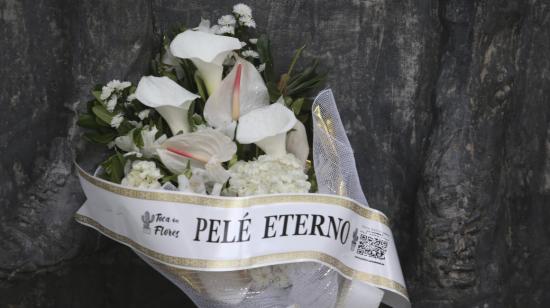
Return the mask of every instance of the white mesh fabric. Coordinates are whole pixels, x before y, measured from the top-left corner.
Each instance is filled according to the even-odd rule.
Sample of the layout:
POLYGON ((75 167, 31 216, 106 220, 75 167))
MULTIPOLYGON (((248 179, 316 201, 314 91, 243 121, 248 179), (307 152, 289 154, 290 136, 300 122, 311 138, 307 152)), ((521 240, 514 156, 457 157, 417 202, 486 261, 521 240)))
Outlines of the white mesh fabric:
POLYGON ((312 106, 313 132, 313 155, 314 165, 319 191, 319 193, 333 194, 345 196, 355 200, 363 205, 368 206, 368 204, 360 184, 352 148, 347 137, 331 90, 327 89, 319 93, 312 106))

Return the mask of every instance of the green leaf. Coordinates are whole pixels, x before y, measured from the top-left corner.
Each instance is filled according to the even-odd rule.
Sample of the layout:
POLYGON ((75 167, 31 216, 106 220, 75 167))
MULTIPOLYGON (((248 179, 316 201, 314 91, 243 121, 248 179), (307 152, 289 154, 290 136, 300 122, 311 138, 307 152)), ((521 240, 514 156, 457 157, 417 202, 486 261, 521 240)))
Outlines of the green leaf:
POLYGON ((100 90, 94 90, 93 89, 92 94, 95 98, 98 101, 102 101, 101 96, 102 91, 100 90))
POLYGON ((117 152, 101 164, 105 171, 105 173, 110 181, 117 183, 120 183, 124 175, 124 168, 126 161, 123 155, 117 152))
POLYGON ((258 53, 259 53, 261 62, 265 64, 265 68, 262 74, 266 82, 267 83, 271 82, 275 83, 275 76, 273 68, 273 61, 271 51, 271 47, 270 42, 266 35, 261 35, 258 39, 256 46, 258 53))
POLYGON ((80 115, 78 120, 77 123, 80 126, 85 128, 96 129, 97 129, 99 125, 96 121, 94 116, 90 114, 84 114, 80 115))
POLYGON ((294 100, 292 103, 291 108, 296 116, 299 115, 305 100, 303 99, 305 98, 301 98, 294 100))
POLYGON ((104 106, 100 104, 96 104, 96 105, 92 107, 92 112, 100 119, 104 122, 107 123, 111 123, 112 119, 114 115, 107 111, 105 107, 104 106))
POLYGON ((105 144, 105 145, 113 141, 117 136, 118 135, 112 132, 105 133, 93 132, 88 132, 84 134, 84 138, 92 142, 100 144, 105 144))
POLYGON ((135 128, 132 133, 132 137, 134 144, 136 144, 139 148, 143 148, 144 144, 143 138, 141 132, 142 132, 142 128, 135 128))

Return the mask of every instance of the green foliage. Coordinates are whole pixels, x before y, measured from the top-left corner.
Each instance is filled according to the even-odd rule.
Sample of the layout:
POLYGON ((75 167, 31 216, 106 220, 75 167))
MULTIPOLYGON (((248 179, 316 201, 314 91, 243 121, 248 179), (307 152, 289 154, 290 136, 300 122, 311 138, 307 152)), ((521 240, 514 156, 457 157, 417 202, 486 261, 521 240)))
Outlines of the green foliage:
POLYGON ((125 157, 116 150, 116 153, 110 157, 101 164, 104 170, 102 177, 105 179, 115 183, 120 183, 124 175, 124 167, 126 163, 125 157))

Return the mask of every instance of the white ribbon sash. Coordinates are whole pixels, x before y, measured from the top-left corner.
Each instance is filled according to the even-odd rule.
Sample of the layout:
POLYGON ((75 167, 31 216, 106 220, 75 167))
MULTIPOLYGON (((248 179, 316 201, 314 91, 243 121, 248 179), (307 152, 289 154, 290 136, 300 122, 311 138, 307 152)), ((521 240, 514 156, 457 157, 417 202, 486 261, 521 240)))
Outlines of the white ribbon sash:
POLYGON ((93 176, 80 169, 79 177, 88 201, 76 213, 76 220, 131 248, 152 259, 170 266, 201 271, 230 271, 284 263, 312 261, 324 264, 336 270, 347 278, 377 287, 384 291, 383 302, 394 307, 410 307, 409 301, 392 234, 388 226, 388 219, 383 213, 364 206, 350 199, 333 195, 311 194, 296 194, 266 195, 236 198, 196 195, 160 190, 139 190, 111 183, 93 176))

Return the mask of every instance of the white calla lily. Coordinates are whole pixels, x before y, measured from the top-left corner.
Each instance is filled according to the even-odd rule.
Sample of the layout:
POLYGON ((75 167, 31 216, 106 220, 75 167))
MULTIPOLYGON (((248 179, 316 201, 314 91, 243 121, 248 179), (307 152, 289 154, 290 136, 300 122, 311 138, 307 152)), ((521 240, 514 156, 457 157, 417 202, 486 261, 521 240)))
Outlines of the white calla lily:
POLYGON ((148 107, 155 108, 166 121, 170 127, 171 131, 175 135, 181 131, 185 133, 190 130, 188 120, 188 110, 192 101, 199 97, 199 96, 190 92, 182 87, 170 78, 166 77, 145 76, 141 78, 135 93, 137 99, 148 107))
POLYGON ((256 109, 269 105, 269 96, 267 88, 260 74, 252 63, 240 58, 238 58, 232 70, 223 80, 218 88, 208 99, 205 105, 204 114, 206 120, 212 127, 223 129, 229 126, 234 126, 233 122, 234 118, 233 111, 237 112, 237 118, 242 116, 256 109), (238 110, 234 110, 234 95, 237 94, 238 104, 238 110))
POLYGON ((178 34, 172 41, 170 45, 171 52, 174 56, 185 59, 190 59, 195 65, 199 71, 209 94, 213 93, 221 83, 223 70, 223 63, 228 54, 233 51, 241 48, 240 41, 236 38, 218 35, 201 31, 187 30, 182 33, 178 34))
POLYGON ((273 104, 268 106, 256 109, 240 117, 236 135, 236 139, 242 144, 247 144, 254 143, 262 149, 268 155, 278 156, 286 154, 286 135, 289 130, 293 128, 297 121, 294 113, 282 104, 273 104))
POLYGON ((230 160, 236 152, 237 148, 236 145, 230 138, 219 132, 214 130, 205 130, 186 134, 177 135, 166 140, 157 151, 160 159, 165 166, 172 172, 176 174, 180 174, 184 172, 190 160, 195 165, 203 166, 213 164, 218 164, 230 160))
POLYGON ((306 130, 304 125, 301 121, 297 121, 291 131, 287 134, 286 145, 286 151, 294 155, 302 164, 305 167, 307 159, 309 155, 309 145, 306 130))

